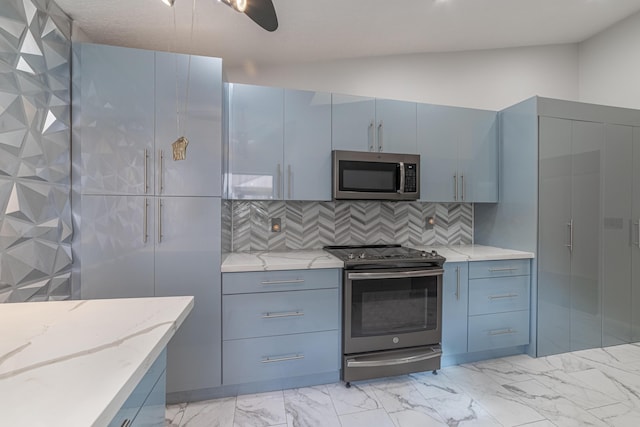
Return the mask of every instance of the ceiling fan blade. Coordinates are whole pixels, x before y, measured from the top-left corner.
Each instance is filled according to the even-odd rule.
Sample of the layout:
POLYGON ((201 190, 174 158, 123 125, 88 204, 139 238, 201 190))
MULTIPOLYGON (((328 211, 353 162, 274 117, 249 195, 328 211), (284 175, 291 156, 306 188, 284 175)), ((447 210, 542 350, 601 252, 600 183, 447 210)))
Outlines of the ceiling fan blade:
POLYGON ((247 16, 264 29, 271 32, 275 31, 278 27, 278 21, 272 0, 247 0, 247 5, 244 12, 247 16))

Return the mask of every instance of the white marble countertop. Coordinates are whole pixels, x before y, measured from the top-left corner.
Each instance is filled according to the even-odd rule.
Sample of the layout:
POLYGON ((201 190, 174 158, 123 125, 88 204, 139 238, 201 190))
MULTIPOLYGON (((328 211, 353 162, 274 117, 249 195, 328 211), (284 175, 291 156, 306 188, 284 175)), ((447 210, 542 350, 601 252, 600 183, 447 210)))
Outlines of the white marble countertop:
POLYGON ((311 269, 339 268, 343 268, 344 265, 342 261, 330 254, 320 249, 316 250, 267 251, 253 252, 236 252, 224 254, 221 269, 222 273, 229 272, 236 272, 259 271, 311 269))
POLYGON ((193 296, 176 297, 88 300, 0 304, 0 399, 2 403, 1 425, 38 427, 77 426, 107 426, 151 365, 159 355, 193 307, 193 296))
MULTIPOLYGON (((322 250, 312 250, 270 251, 250 252, 235 252, 224 254, 221 268, 222 272, 241 272, 310 269, 335 268, 343 268, 344 264, 341 260, 322 250)), ((434 250, 446 258, 447 262, 483 261, 489 260, 533 258, 534 253, 479 245, 453 245, 449 246, 415 246, 416 249, 429 251, 434 250)))

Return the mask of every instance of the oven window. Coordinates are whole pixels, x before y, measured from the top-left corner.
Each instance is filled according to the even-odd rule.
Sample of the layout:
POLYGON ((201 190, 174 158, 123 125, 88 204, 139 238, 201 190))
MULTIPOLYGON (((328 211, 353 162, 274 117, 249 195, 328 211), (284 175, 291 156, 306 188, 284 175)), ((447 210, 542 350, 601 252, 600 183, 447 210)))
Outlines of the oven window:
POLYGON ((341 161, 339 164, 340 181, 339 186, 340 191, 390 192, 397 192, 399 179, 398 165, 395 163, 371 162, 353 161, 341 161))
POLYGON ((352 281, 351 337, 364 337, 434 330, 438 328, 437 297, 437 277, 431 277, 387 279, 363 280, 352 281))

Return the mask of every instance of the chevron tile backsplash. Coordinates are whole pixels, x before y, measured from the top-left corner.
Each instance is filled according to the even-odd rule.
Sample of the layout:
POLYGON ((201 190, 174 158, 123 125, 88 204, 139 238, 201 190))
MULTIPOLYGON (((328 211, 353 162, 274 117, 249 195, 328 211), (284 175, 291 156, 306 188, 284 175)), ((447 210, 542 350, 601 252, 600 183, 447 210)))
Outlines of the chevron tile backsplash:
POLYGON ((272 201, 226 201, 231 212, 223 216, 223 251, 285 250, 290 249, 312 249, 330 245, 397 243, 410 245, 471 244, 473 236, 473 204, 404 202, 384 202, 368 201, 340 202, 272 201), (281 218, 281 232, 275 233, 270 231, 270 218, 281 218), (427 230, 426 223, 428 217, 435 217, 435 225, 427 230))

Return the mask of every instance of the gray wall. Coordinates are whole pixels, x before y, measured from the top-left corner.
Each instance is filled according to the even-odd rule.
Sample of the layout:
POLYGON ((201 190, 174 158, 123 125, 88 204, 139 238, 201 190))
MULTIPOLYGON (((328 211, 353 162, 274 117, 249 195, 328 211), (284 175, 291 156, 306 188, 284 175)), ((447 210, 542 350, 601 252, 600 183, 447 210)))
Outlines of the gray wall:
POLYGON ((223 214, 223 251, 279 250, 294 249, 316 249, 326 245, 397 243, 409 245, 471 244, 473 237, 473 204, 404 202, 351 201, 327 202, 277 201, 225 201, 227 214, 223 214), (270 232, 270 218, 281 218, 282 231, 278 233, 270 232), (428 217, 435 217, 435 224, 432 228, 425 225, 428 217))
POLYGON ((0 302, 36 301, 66 299, 70 297, 71 242, 70 175, 70 51, 71 21, 52 0, 2 0, 0 4, 0 129, 0 302))

